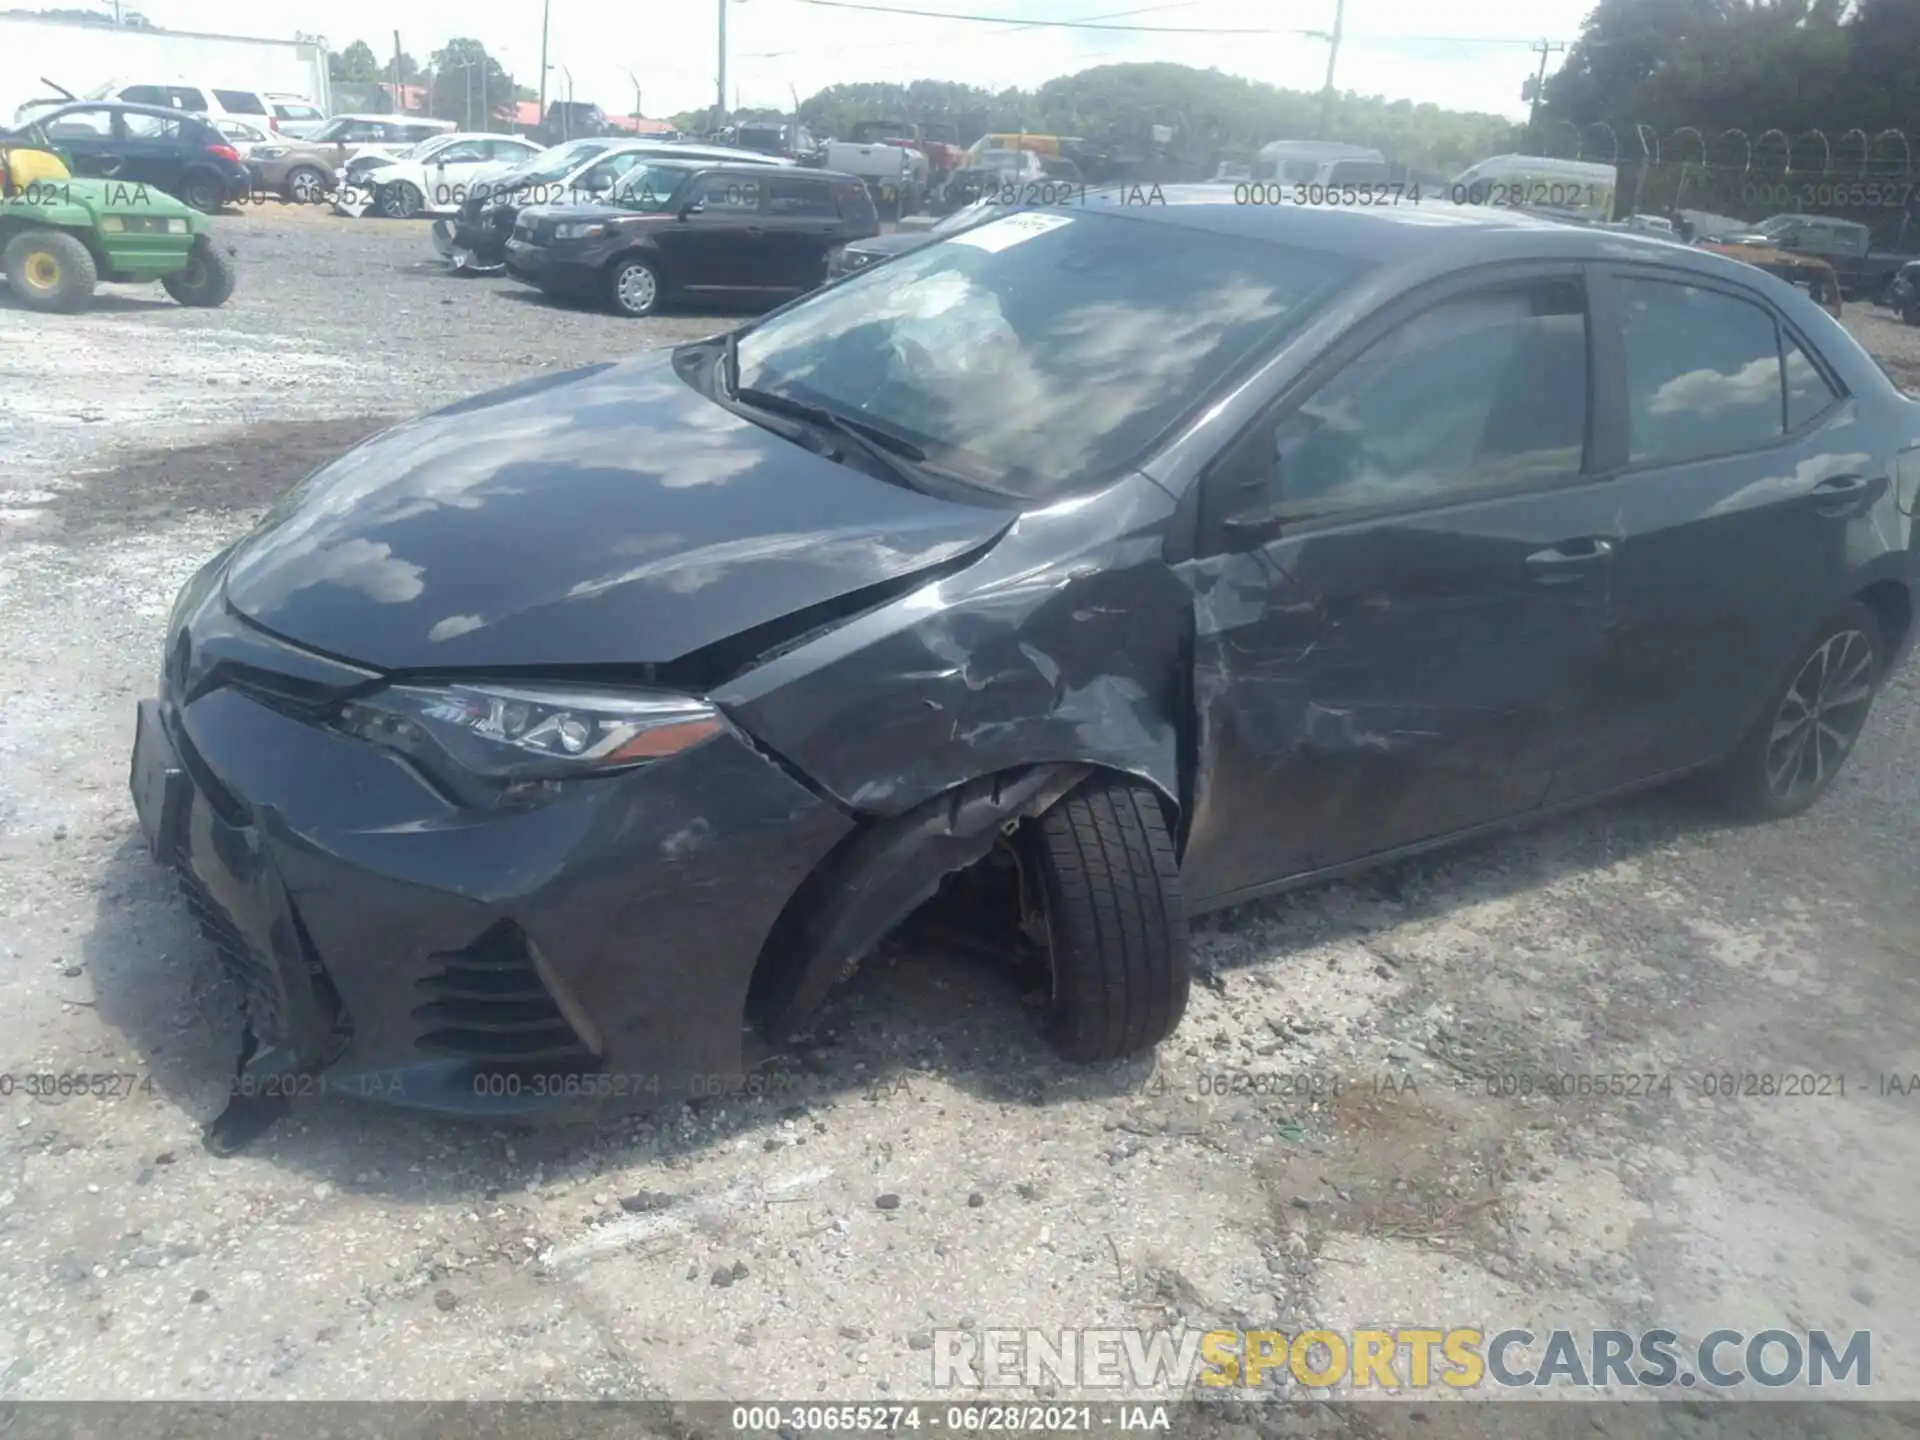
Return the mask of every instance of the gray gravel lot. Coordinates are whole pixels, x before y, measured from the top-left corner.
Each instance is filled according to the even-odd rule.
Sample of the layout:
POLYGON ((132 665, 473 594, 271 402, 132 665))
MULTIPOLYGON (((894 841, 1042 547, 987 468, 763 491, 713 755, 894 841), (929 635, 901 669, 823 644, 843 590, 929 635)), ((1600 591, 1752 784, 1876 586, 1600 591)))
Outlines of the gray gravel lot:
MULTIPOLYGON (((1155 1059, 1082 1070, 1052 1060, 1016 995, 992 968, 926 940, 899 940, 837 993, 807 1044, 767 1069, 764 1097, 590 1125, 516 1131, 432 1121, 339 1100, 309 1104, 236 1158, 213 1159, 198 1138, 227 1095, 238 1026, 214 959, 140 845, 124 781, 135 699, 151 689, 166 610, 179 583, 286 485, 384 421, 543 370, 612 358, 721 328, 711 314, 637 322, 548 305, 512 282, 444 274, 421 228, 284 209, 222 219, 242 280, 227 309, 189 312, 153 290, 114 289, 85 317, 0 316, 0 1009, 0 1398, 857 1397, 931 1395, 931 1332, 952 1327, 1664 1324, 1694 1339, 1718 1327, 1871 1328, 1877 1397, 1920 1399, 1919 1095, 1883 1094, 1879 1076, 1920 1074, 1913 1028, 1920 919, 1913 876, 1920 723, 1912 671, 1892 680, 1839 787, 1805 818, 1771 827, 1726 828, 1683 794, 1653 794, 1358 880, 1228 912, 1199 927, 1200 983, 1183 1027, 1155 1059), (1671 1074, 1672 1091, 1633 1097, 1491 1098, 1487 1072, 1671 1074), (1845 1096, 1718 1098, 1699 1093, 1698 1076, 1725 1071, 1845 1076, 1845 1096), (128 1096, 31 1099, 15 1078, 46 1071, 133 1075, 128 1096)), ((1861 306, 1848 322, 1897 374, 1920 379, 1920 336, 1861 306)))

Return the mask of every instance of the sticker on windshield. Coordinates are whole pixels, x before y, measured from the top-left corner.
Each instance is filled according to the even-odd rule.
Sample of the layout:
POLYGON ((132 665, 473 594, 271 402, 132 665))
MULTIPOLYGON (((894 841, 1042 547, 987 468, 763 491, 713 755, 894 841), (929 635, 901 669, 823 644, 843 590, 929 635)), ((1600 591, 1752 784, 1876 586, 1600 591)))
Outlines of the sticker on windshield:
POLYGON ((951 238, 948 243, 975 247, 992 253, 1000 251, 1073 222, 1072 216, 1046 212, 1024 212, 979 225, 951 238))

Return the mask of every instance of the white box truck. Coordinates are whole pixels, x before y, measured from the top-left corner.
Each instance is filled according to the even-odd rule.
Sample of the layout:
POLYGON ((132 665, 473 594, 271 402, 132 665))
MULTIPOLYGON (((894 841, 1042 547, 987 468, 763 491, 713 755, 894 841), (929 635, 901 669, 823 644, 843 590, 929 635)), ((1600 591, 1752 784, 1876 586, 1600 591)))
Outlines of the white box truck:
POLYGON ((0 128, 9 124, 18 107, 30 101, 61 98, 57 86, 80 98, 111 82, 161 84, 187 79, 199 85, 304 96, 326 113, 332 111, 327 59, 323 45, 307 41, 278 40, 105 25, 28 15, 0 14, 0 128))

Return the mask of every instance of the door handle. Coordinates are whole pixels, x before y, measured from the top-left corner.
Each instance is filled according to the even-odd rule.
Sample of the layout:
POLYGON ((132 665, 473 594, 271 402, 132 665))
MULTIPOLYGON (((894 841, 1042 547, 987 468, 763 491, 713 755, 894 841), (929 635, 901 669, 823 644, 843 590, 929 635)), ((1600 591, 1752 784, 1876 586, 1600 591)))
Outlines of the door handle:
POLYGON ((1864 475, 1851 474, 1830 477, 1817 483, 1806 494, 1816 512, 1825 517, 1840 517, 1851 513, 1856 509, 1857 503, 1869 489, 1871 482, 1864 475))
POLYGON ((1550 585, 1573 583, 1583 578, 1592 568, 1607 561, 1614 551, 1614 541, 1605 537, 1589 536, 1562 541, 1527 556, 1525 563, 1537 584, 1550 585))

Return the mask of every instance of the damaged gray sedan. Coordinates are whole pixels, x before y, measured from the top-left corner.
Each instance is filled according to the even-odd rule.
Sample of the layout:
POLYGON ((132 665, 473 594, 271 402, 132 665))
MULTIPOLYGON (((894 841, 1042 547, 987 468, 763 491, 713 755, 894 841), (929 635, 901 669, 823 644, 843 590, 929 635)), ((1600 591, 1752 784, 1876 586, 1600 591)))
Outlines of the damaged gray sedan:
POLYGON ((131 782, 144 829, 247 994, 240 1093, 280 1098, 325 1087, 450 1111, 520 1110, 591 1096, 672 1099, 740 1074, 746 1028, 791 1036, 848 968, 941 888, 978 881, 1009 958, 1031 966, 1050 1036, 1067 1057, 1096 1062, 1151 1048, 1179 1023, 1189 989, 1188 915, 1565 806, 1698 771, 1749 813, 1790 815, 1830 785, 1910 634, 1917 409, 1808 297, 1746 265, 1673 245, 1485 209, 1243 208, 1208 186, 1144 207, 1117 195, 990 220, 708 341, 531 381, 398 426, 324 467, 186 585, 168 625, 160 693, 140 706, 131 782))

